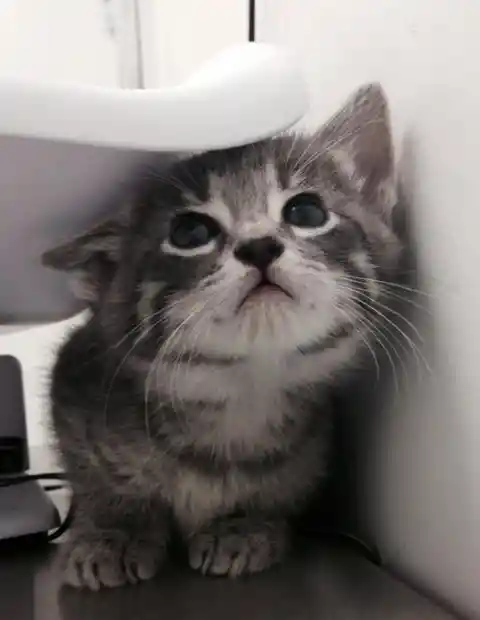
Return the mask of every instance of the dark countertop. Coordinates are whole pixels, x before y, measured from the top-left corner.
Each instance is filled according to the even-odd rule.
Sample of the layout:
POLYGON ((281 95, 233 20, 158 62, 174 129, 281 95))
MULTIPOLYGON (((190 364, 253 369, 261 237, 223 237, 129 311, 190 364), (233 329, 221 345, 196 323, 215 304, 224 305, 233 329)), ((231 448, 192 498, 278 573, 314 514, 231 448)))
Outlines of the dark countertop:
POLYGON ((433 620, 454 620, 451 616, 364 558, 356 551, 328 544, 310 543, 305 550, 281 567, 246 580, 235 581, 203 577, 185 569, 171 567, 152 581, 141 585, 97 593, 81 592, 68 588, 59 589, 53 562, 55 544, 33 550, 0 551, 0 619, 5 620, 269 620, 433 620))

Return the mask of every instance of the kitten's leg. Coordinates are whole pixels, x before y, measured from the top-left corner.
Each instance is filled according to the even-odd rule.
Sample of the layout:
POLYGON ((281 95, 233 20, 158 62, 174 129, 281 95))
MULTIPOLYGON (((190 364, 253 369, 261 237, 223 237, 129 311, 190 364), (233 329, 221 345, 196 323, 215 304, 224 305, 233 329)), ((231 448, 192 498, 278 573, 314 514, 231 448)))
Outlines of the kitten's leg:
POLYGON ((67 540, 60 552, 60 558, 63 582, 75 587, 97 590, 103 586, 114 587, 135 583, 152 578, 159 569, 165 558, 169 532, 169 522, 166 510, 162 507, 145 502, 104 498, 100 501, 81 496, 76 498, 76 506, 75 519, 67 540))
POLYGON ((206 574, 236 577, 245 574, 260 572, 278 563, 285 557, 289 544, 289 529, 286 521, 282 520, 263 519, 260 517, 249 516, 245 517, 218 519, 191 536, 188 543, 189 561, 192 568, 206 574))

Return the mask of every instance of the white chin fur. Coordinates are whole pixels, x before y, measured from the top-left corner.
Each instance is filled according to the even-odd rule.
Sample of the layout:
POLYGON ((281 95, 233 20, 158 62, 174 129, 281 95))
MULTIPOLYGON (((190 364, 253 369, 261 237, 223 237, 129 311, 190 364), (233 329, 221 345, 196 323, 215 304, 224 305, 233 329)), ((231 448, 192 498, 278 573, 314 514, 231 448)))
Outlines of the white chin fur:
POLYGON ((226 356, 247 355, 254 353, 276 356, 289 353, 316 340, 326 337, 345 319, 345 315, 336 309, 337 304, 346 298, 344 290, 338 287, 334 276, 328 272, 310 271, 302 259, 287 250, 272 271, 272 280, 292 295, 293 299, 281 292, 260 294, 242 304, 245 297, 258 281, 259 275, 234 261, 227 260, 215 284, 208 286, 204 289, 199 288, 187 294, 180 304, 176 303, 171 308, 170 316, 174 329, 184 322, 181 346, 194 348, 206 354, 226 356))
POLYGON ((335 327, 338 320, 338 313, 334 311, 334 306, 324 302, 320 305, 305 305, 280 294, 270 296, 260 297, 245 304, 237 311, 232 308, 232 312, 213 313, 200 324, 192 325, 191 330, 186 330, 182 346, 188 345, 207 354, 222 356, 243 356, 253 354, 267 355, 275 357, 290 353, 300 346, 328 336, 335 327))
POLYGON ((308 343, 318 338, 326 337, 330 331, 333 320, 325 321, 319 320, 318 314, 310 310, 303 308, 290 300, 274 302, 273 298, 270 302, 254 302, 245 306, 235 319, 216 326, 215 332, 212 331, 212 337, 204 343, 206 347, 211 347, 219 351, 223 349, 225 353, 233 350, 238 354, 246 354, 263 351, 269 355, 293 352, 299 345, 308 343))

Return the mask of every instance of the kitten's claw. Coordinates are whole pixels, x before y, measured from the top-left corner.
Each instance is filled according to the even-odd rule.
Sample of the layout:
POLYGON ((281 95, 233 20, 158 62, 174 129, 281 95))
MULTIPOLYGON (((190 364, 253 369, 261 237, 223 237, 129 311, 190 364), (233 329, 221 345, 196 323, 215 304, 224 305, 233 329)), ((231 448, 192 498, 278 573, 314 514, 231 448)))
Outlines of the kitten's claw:
POLYGON ((65 584, 78 588, 87 588, 97 592, 101 587, 117 587, 150 579, 156 574, 165 556, 165 551, 163 547, 152 544, 134 542, 126 544, 123 541, 94 540, 80 540, 65 544, 65 548, 61 553, 63 568, 62 577, 65 584))
POLYGON ((158 570, 165 556, 163 549, 158 550, 144 543, 143 544, 129 545, 125 552, 124 561, 127 577, 131 583, 148 580, 154 577, 158 570))
POLYGON ((191 568, 211 575, 237 577, 245 574, 261 572, 278 563, 284 558, 288 545, 288 533, 286 524, 282 522, 260 522, 240 518, 213 523, 209 528, 199 532, 192 537, 189 544, 189 560, 191 568))

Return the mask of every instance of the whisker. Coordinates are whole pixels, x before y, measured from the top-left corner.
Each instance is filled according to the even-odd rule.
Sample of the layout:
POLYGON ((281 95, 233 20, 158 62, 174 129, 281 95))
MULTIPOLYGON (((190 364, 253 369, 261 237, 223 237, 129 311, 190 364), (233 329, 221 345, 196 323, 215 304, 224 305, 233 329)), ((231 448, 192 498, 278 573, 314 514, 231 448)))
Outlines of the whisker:
MULTIPOLYGON (((309 153, 311 148, 315 142, 319 139, 318 133, 314 133, 308 140, 304 147, 304 148, 295 161, 292 166, 294 173, 301 174, 301 171, 298 170, 298 166, 302 163, 302 159, 309 153)), ((299 133, 298 136, 307 139, 307 136, 299 133)), ((293 153, 293 147, 292 150, 293 153)))
POLYGON ((169 351, 169 347, 175 342, 175 338, 179 335, 182 329, 195 315, 198 310, 196 306, 187 316, 173 331, 164 342, 161 346, 151 365, 151 367, 146 379, 145 384, 144 398, 145 406, 145 416, 148 420, 148 395, 150 391, 150 380, 153 369, 156 369, 157 379, 157 390, 158 388, 158 367, 161 360, 167 353, 169 351))
POLYGON ((376 354, 374 349, 371 345, 368 340, 368 335, 370 331, 367 326, 365 334, 363 334, 361 330, 360 331, 354 323, 358 322, 362 325, 365 325, 362 320, 362 318, 358 314, 354 318, 344 309, 337 306, 336 309, 345 315, 348 321, 354 325, 354 329, 356 333, 362 341, 365 346, 369 352, 373 360, 375 366, 376 374, 376 380, 378 383, 380 376, 380 365, 376 354))
MULTIPOLYGON (((157 386, 157 392, 160 392, 158 369, 162 359, 174 349, 178 340, 185 337, 184 331, 195 317, 197 320, 197 325, 209 316, 205 311, 210 305, 215 305, 216 298, 213 295, 201 304, 196 304, 193 309, 187 316, 173 331, 162 345, 152 364, 145 383, 145 405, 148 409, 148 394, 150 390, 150 384, 151 374, 156 370, 157 386)), ((176 371, 180 369, 180 365, 174 362, 172 372, 170 378, 170 388, 169 392, 172 399, 172 406, 175 411, 175 395, 177 391, 175 387, 176 371)), ((180 359, 182 354, 182 349, 178 353, 178 359, 180 359)), ((189 343, 185 342, 184 348, 189 343)))
POLYGON ((407 371, 404 367, 402 358, 393 344, 381 330, 379 326, 372 320, 359 313, 357 309, 351 307, 350 309, 355 313, 356 317, 365 323, 370 328, 370 332, 374 336, 377 343, 381 347, 385 354, 392 370, 392 376, 395 394, 398 396, 400 392, 400 387, 397 372, 397 368, 389 348, 390 347, 395 356, 399 361, 402 366, 402 370, 407 371))
MULTIPOLYGON (((421 342, 424 343, 424 339, 422 335, 416 326, 412 322, 399 312, 375 299, 363 290, 359 289, 352 288, 352 291, 355 291, 357 295, 360 295, 367 298, 369 302, 381 308, 386 310, 406 323, 418 337, 421 342)), ((339 278, 344 282, 348 282, 348 277, 343 278, 339 278)))
POLYGON ((115 343, 108 348, 110 350, 115 348, 119 348, 127 339, 137 331, 143 327, 145 323, 149 323, 155 318, 159 315, 162 315, 165 310, 161 309, 155 312, 154 312, 140 320, 137 324, 126 332, 124 336, 115 343))
POLYGON ((390 291, 386 290, 381 290, 381 296, 386 298, 400 301, 406 303, 411 306, 428 314, 431 315, 433 314, 431 309, 426 305, 420 303, 409 298, 404 295, 390 291))
MULTIPOLYGON (((364 123, 363 123, 361 127, 356 127, 352 130, 346 132, 336 139, 328 141, 324 144, 322 149, 317 152, 312 154, 306 161, 302 162, 300 157, 296 165, 301 164, 300 168, 296 168, 294 169, 297 174, 302 174, 307 167, 317 159, 323 156, 332 149, 338 146, 347 140, 354 137, 362 131, 364 131, 365 126, 384 123, 381 119, 373 119, 364 123)), ((312 145, 317 137, 315 134, 308 148, 312 145)))
POLYGON ((382 312, 372 304, 367 302, 363 299, 357 297, 356 302, 362 306, 374 312, 384 321, 394 329, 408 344, 417 362, 419 369, 422 368, 422 363, 427 371, 431 373, 431 368, 421 350, 408 334, 398 326, 395 322, 390 319, 382 312))
MULTIPOLYGON (((379 279, 375 278, 376 282, 385 286, 400 290, 409 292, 417 295, 421 295, 430 298, 435 297, 435 296, 422 290, 404 285, 394 282, 379 279)), ((349 274, 348 277, 349 280, 356 281, 367 282, 369 278, 362 276, 355 276, 349 274)))
POLYGON ((132 345, 122 359, 118 365, 114 373, 107 389, 107 391, 104 409, 104 422, 106 428, 108 425, 107 418, 108 406, 114 383, 119 374, 121 369, 140 342, 149 334, 149 330, 144 331, 134 341, 132 345))
MULTIPOLYGON (((192 327, 189 337, 185 339, 183 348, 179 352, 177 359, 178 362, 172 370, 170 386, 172 395, 178 394, 179 390, 175 387, 178 384, 180 371, 183 371, 184 375, 188 374, 195 351, 195 345, 201 335, 201 327, 205 320, 209 318, 209 314, 204 312, 205 308, 199 313, 200 315, 196 322, 192 327), (183 357, 187 347, 190 348, 189 358, 184 363, 180 363, 180 361, 183 357)), ((180 397, 179 404, 182 407, 182 401, 180 397)))
MULTIPOLYGON (((172 372, 171 389, 172 393, 175 393, 175 387, 174 380, 178 380, 178 374, 182 369, 186 374, 190 366, 191 360, 194 354, 196 345, 201 335, 205 336, 201 329, 205 322, 210 316, 207 310, 211 307, 217 308, 227 301, 229 298, 230 289, 228 288, 219 293, 212 292, 209 298, 202 309, 198 313, 196 322, 192 325, 190 334, 185 340, 183 349, 179 352, 178 359, 181 359, 187 347, 190 347, 190 355, 186 362, 177 365, 177 374, 175 377, 175 368, 172 372)), ((212 329, 210 324, 209 329, 212 329)))
POLYGON ((285 132, 284 135, 286 137, 291 137, 292 139, 290 148, 284 158, 284 163, 288 168, 289 161, 300 138, 304 136, 299 132, 289 133, 291 132, 285 132))
MULTIPOLYGON (((383 324, 382 326, 401 348, 404 353, 408 355, 409 350, 413 351, 417 362, 421 368, 419 357, 419 350, 415 343, 411 340, 407 334, 402 330, 392 321, 381 312, 359 297, 361 294, 365 295, 365 292, 354 287, 339 283, 340 288, 355 295, 355 299, 351 300, 352 303, 356 303, 365 310, 369 310, 375 312, 376 315, 383 319, 383 324), (406 348, 404 341, 406 341, 410 348, 406 348), (395 332, 392 332, 392 327, 394 328, 395 332)), ((402 357, 399 358, 405 376, 408 377, 407 369, 402 357)), ((422 355, 425 364, 428 370, 428 364, 422 355)), ((368 296, 368 299, 373 302, 374 300, 368 296)), ((403 319, 402 315, 398 315, 403 319)))

